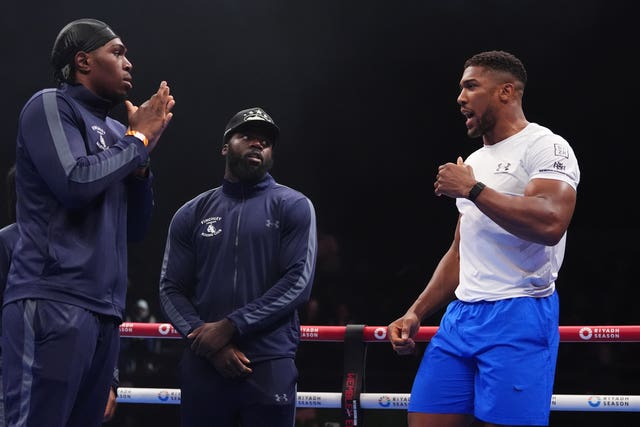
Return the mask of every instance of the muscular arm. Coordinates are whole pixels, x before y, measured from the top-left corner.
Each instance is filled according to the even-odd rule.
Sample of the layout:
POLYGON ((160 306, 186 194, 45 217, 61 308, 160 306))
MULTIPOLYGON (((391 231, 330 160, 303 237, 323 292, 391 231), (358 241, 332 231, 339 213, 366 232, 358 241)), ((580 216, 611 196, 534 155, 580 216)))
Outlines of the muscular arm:
MULTIPOLYGON (((559 242, 568 227, 574 211, 576 202, 576 191, 572 186, 562 180, 534 178, 525 187, 523 196, 514 196, 502 193, 487 187, 475 198, 475 204, 482 212, 507 231, 522 239, 536 243, 552 246, 559 242)), ((466 198, 470 190, 477 182, 472 167, 466 164, 459 158, 456 164, 452 163, 447 163, 439 167, 438 174, 434 186, 436 195, 444 195, 454 198, 466 198)))
POLYGON ((432 276, 423 291, 412 305, 407 311, 414 313, 420 321, 426 317, 430 316, 449 302, 454 299, 454 292, 459 283, 459 263, 460 217, 455 230, 453 242, 436 267, 432 276))
POLYGON ((422 319, 431 315, 455 298, 454 292, 459 282, 459 261, 460 217, 455 230, 453 242, 436 267, 432 276, 423 291, 403 316, 391 323, 388 327, 388 335, 394 350, 400 354, 408 354, 413 352, 415 348, 415 343, 413 339, 417 333, 422 319))
POLYGON ((574 211, 576 202, 576 190, 564 181, 549 179, 532 179, 525 188, 524 197, 506 195, 486 187, 475 200, 475 204, 482 212, 507 231, 521 239, 550 246, 557 244, 564 234, 568 227, 574 211))

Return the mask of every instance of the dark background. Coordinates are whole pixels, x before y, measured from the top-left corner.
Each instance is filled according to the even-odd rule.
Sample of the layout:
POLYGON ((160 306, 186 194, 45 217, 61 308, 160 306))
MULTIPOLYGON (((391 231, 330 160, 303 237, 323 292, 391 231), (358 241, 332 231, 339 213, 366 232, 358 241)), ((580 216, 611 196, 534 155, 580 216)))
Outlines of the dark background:
MULTIPOLYGON (((166 78, 176 99, 175 117, 152 155, 157 209, 146 241, 130 247, 130 305, 139 298, 147 299, 158 321, 164 321, 158 305, 157 286, 168 222, 177 208, 197 194, 220 183, 224 164, 219 154, 223 126, 232 114, 245 107, 262 106, 283 131, 275 152, 274 178, 309 195, 317 210, 320 251, 314 294, 321 308, 317 324, 359 323, 384 326, 402 314, 422 289, 453 236, 457 213, 452 199, 434 197, 432 187, 437 166, 478 149, 482 141, 467 139, 463 120, 455 103, 464 59, 482 50, 505 49, 521 57, 530 75, 523 106, 528 120, 548 127, 570 141, 579 160, 582 175, 576 211, 569 231, 565 261, 558 282, 562 325, 638 325, 636 279, 639 227, 635 211, 638 107, 637 60, 637 24, 631 1, 459 1, 283 1, 124 1, 96 2, 68 0, 59 3, 23 1, 4 4, 0 16, 0 39, 3 45, 0 79, 4 85, 0 132, 0 170, 6 171, 14 159, 16 128, 20 108, 35 91, 53 85, 48 59, 54 37, 69 20, 91 16, 109 23, 127 45, 135 79, 131 101, 143 103, 166 78)), ((640 394, 639 344, 566 344, 561 344, 554 394, 640 394)), ((339 391, 341 386, 342 344, 302 343, 299 356, 301 391, 339 391)), ((372 344, 368 350, 366 391, 408 393, 419 358, 397 358, 386 344, 372 344)), ((174 375, 181 342, 164 342, 149 371, 124 373, 124 383, 138 387, 178 387, 174 375)), ((177 425, 177 406, 120 404, 113 425, 177 425)), ((630 413, 553 412, 551 426, 637 426, 640 416, 630 413)), ((405 425, 404 411, 370 411, 368 425, 405 425)), ((317 413, 319 423, 340 418, 330 410, 317 413)), ((6 200, 2 197, 0 224, 7 224, 6 200)), ((112 112, 119 119, 126 117, 121 106, 112 112)), ((437 325, 437 315, 424 324, 437 325)))

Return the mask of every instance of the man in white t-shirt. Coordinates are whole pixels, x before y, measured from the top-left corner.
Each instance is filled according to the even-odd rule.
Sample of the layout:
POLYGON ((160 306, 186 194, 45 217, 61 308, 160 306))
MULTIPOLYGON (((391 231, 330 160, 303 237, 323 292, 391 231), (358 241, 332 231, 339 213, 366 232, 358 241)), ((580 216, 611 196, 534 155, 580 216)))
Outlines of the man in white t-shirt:
POLYGON ((566 233, 574 211, 580 174, 577 160, 568 142, 545 127, 526 121, 521 102, 528 74, 520 60, 506 51, 489 51, 474 55, 465 62, 457 101, 466 120, 467 133, 470 138, 482 138, 483 146, 468 157, 439 167, 434 186, 436 195, 455 198, 459 216, 452 244, 439 263, 424 290, 404 315, 389 325, 389 338, 397 354, 411 354, 415 348, 415 338, 422 320, 449 304, 436 334, 428 345, 412 387, 408 418, 409 427, 466 427, 476 419, 488 426, 548 425, 559 340, 559 306, 555 283, 564 256, 566 233))

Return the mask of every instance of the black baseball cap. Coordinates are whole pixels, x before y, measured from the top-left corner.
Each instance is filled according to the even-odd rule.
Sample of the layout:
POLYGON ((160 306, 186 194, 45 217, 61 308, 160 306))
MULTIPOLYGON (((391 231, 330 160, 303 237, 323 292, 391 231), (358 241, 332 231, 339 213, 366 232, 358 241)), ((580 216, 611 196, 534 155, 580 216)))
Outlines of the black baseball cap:
POLYGON ((51 52, 50 61, 54 69, 54 76, 59 81, 68 81, 71 77, 74 58, 78 51, 90 52, 101 47, 113 39, 119 37, 107 24, 99 20, 90 18, 84 18, 70 22, 61 29, 55 41, 51 52))
POLYGON ((279 135, 279 129, 271 117, 260 107, 254 107, 239 111, 230 119, 225 128, 223 136, 223 144, 227 142, 234 133, 240 130, 243 126, 254 125, 258 125, 264 128, 270 135, 274 144, 279 135))

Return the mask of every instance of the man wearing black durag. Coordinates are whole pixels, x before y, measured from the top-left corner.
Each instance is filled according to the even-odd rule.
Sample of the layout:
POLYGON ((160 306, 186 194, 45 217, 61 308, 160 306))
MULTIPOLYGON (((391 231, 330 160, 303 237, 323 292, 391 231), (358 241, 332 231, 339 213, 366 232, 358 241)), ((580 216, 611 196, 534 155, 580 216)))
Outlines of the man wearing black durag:
POLYGON ((106 23, 93 19, 81 19, 70 23, 61 30, 54 44, 50 58, 59 87, 40 90, 27 101, 20 114, 16 150, 17 221, 19 234, 12 256, 4 298, 2 371, 7 427, 96 427, 102 424, 119 348, 119 325, 123 320, 127 285, 127 241, 143 238, 148 226, 153 205, 149 156, 172 117, 175 102, 166 82, 162 82, 154 95, 138 107, 126 100, 128 127, 108 116, 110 109, 125 100, 133 84, 126 46, 106 23))

